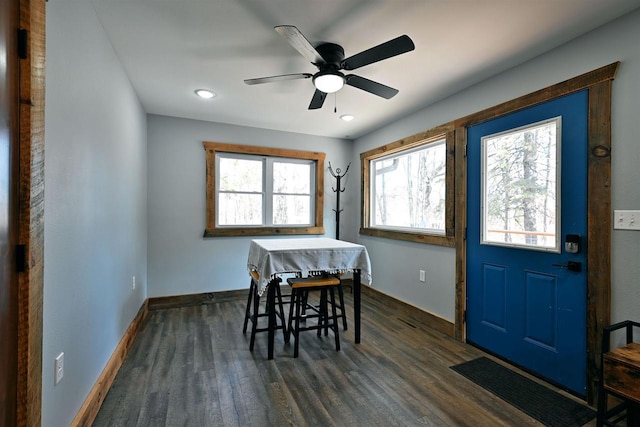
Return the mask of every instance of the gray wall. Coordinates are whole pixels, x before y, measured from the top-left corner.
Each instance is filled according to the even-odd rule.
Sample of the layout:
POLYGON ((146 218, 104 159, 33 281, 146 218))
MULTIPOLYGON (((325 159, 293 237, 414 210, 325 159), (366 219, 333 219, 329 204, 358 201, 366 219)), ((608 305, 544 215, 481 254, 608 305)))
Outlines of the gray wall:
POLYGON ((69 426, 146 297, 146 116, 89 3, 74 1, 57 0, 47 4, 46 152, 45 157, 45 247, 43 335, 42 426, 69 426), (65 373, 61 382, 54 386, 54 358, 61 352, 65 353, 65 373), (132 290, 132 278, 136 275, 136 290, 132 290))
MULTIPOLYGON (((637 43, 640 38, 640 11, 636 11, 612 23, 502 74, 487 80, 356 141, 352 158, 354 162, 359 159, 359 153, 436 126, 568 79, 616 61, 622 62, 618 75, 613 84, 612 143, 612 203, 614 209, 640 209, 640 138, 640 50, 637 43)), ((403 244, 386 239, 360 236, 359 242, 366 245, 371 256, 375 286, 384 292, 424 308, 449 320, 454 320, 455 251, 416 244, 403 244), (427 269, 427 286, 418 282, 418 269, 427 269), (388 263, 391 254, 401 263, 388 263)), ((632 231, 614 230, 612 237, 612 322, 627 319, 640 320, 640 233, 632 231)), ((349 193, 360 193, 360 181, 353 181, 349 193)))
MULTIPOLYGON (((201 142, 208 141, 325 152, 325 195, 324 216, 326 236, 335 237, 335 222, 333 210, 335 206, 334 179, 327 170, 329 161, 334 168, 345 169, 344 161, 351 156, 351 143, 346 140, 328 138, 161 116, 149 115, 148 122, 148 290, 150 297, 186 294, 248 288, 248 278, 246 264, 250 238, 237 237, 221 238, 203 238, 205 223, 205 153, 201 142)), ((359 214, 348 195, 344 195, 340 202, 345 211, 340 219, 359 214)), ((341 226, 341 238, 347 240, 355 238, 353 230, 346 230, 341 226)), ((349 174, 357 174, 357 168, 352 168, 349 174)))
MULTIPOLYGON (((158 116, 146 117, 89 3, 65 0, 47 3, 47 50, 44 338, 43 343, 43 426, 69 425, 146 297, 246 288, 246 258, 250 238, 202 239, 205 211, 205 162, 202 140, 323 151, 334 166, 344 169, 349 160, 353 162, 343 197, 342 238, 365 243, 373 261, 374 287, 452 321, 454 313, 454 276, 455 254, 453 249, 358 235, 360 207, 360 153, 619 60, 623 63, 613 86, 613 206, 617 209, 640 209, 640 141, 640 48, 640 11, 630 15, 577 40, 416 113, 352 143, 348 141, 158 116), (60 351, 65 351, 65 378, 54 387, 53 359, 60 351), (419 269, 428 270, 427 285, 419 284, 419 269), (138 288, 132 291, 131 276, 136 275, 138 288)), ((613 231, 613 321, 631 318, 638 320, 640 300, 639 232, 613 231)), ((325 173, 325 223, 327 235, 334 236, 332 177, 325 173)))

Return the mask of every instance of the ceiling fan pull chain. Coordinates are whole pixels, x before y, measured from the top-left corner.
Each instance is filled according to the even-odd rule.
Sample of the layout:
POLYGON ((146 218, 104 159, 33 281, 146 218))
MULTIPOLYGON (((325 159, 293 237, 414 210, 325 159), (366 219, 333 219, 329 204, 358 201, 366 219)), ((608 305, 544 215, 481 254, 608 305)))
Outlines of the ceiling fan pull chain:
POLYGON ((334 92, 334 113, 338 114, 337 113, 337 92, 334 92))

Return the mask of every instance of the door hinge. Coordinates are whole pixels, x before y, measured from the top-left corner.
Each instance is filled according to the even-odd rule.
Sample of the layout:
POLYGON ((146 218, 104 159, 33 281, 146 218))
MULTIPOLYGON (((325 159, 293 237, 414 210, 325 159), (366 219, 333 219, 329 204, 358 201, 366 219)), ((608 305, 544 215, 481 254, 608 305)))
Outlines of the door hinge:
POLYGON ((466 159, 467 155, 467 144, 465 144, 464 147, 464 156, 466 159))
POLYGON ((17 272, 25 272, 27 268, 27 254, 26 245, 16 245, 15 251, 16 267, 17 272))
POLYGON ((464 229, 464 235, 463 239, 466 240, 467 240, 467 237, 468 229, 466 226, 464 229))
POLYGON ((28 33, 26 29, 18 29, 18 57, 21 59, 27 59, 28 55, 28 33))
POLYGON ((467 311, 466 308, 463 312, 463 317, 462 315, 463 319, 462 318, 464 324, 465 322, 466 324, 467 318, 467 311))

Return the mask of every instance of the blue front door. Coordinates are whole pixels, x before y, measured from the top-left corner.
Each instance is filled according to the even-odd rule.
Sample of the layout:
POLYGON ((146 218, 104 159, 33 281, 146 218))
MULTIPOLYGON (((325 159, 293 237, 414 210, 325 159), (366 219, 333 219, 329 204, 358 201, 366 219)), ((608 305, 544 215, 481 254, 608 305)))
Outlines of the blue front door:
POLYGON ((587 91, 582 91, 516 112, 469 128, 467 135, 467 192, 468 198, 467 263, 467 340, 580 395, 586 395, 586 297, 587 127, 587 91))

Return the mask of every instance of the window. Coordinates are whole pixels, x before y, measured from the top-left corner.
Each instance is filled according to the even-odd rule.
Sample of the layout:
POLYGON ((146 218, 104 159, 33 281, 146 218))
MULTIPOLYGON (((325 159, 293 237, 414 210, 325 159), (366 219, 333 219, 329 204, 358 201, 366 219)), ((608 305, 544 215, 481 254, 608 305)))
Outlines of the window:
POLYGON ((287 226, 300 225, 308 226, 313 224, 314 216, 312 216, 313 204, 311 189, 315 187, 315 162, 310 160, 284 159, 254 155, 250 156, 233 153, 217 153, 216 158, 218 177, 216 181, 216 193, 218 209, 216 219, 216 226, 264 226, 283 225, 287 226))
POLYGON ((432 131, 389 144, 362 154, 363 176, 363 226, 360 231, 363 234, 449 246, 453 246, 453 156, 454 132, 439 128, 432 131))
POLYGON ((518 247, 556 252, 560 252, 560 245, 558 228, 560 224, 560 202, 559 198, 560 172, 559 162, 560 156, 560 117, 493 135, 485 136, 482 140, 483 195, 482 202, 482 244, 518 247))
POLYGON ((417 230, 439 234, 445 234, 445 192, 446 148, 444 138, 437 141, 420 146, 414 149, 382 157, 371 161, 371 227, 397 229, 409 231, 417 230))
POLYGON ((324 154, 320 153, 208 142, 204 142, 207 166, 207 213, 205 237, 243 235, 302 234, 323 234, 323 184, 324 154))

